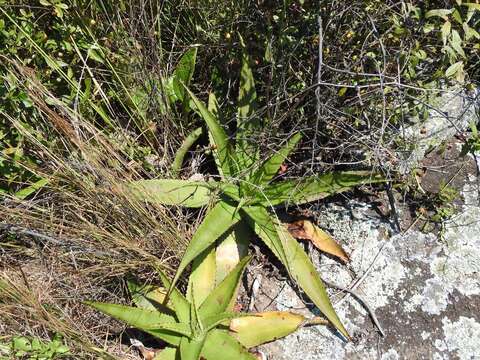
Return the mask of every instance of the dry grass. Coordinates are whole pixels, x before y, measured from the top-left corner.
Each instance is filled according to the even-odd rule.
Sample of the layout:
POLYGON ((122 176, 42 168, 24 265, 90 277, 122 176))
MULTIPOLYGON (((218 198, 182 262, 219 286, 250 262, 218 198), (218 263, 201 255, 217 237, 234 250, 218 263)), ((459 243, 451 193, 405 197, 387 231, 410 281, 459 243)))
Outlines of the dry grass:
MULTIPOLYGON (((18 65, 13 73, 24 86, 42 114, 45 133, 41 134, 3 113, 24 137, 32 154, 41 160, 42 166, 28 168, 49 182, 37 197, 26 201, 20 201, 10 198, 2 202, 0 209, 3 215, 0 226, 2 228, 0 278, 2 288, 0 293, 1 335, 10 335, 14 333, 35 335, 43 338, 55 332, 62 333, 82 351, 91 351, 95 348, 104 348, 105 335, 112 331, 112 322, 81 304, 81 300, 96 299, 124 302, 127 295, 122 284, 125 277, 130 274, 148 281, 155 278, 151 265, 161 265, 168 271, 182 252, 191 230, 186 227, 196 215, 183 212, 179 209, 150 205, 134 200, 120 185, 122 181, 143 178, 142 165, 127 156, 124 145, 133 142, 131 135, 119 127, 107 135, 78 114, 63 105, 38 82, 32 72, 18 65), (48 138, 48 134, 55 134, 55 140, 51 142, 38 140, 48 138), (45 102, 47 98, 56 105, 48 107, 45 102)), ((168 175, 168 167, 159 165, 157 169, 159 175, 168 175)))

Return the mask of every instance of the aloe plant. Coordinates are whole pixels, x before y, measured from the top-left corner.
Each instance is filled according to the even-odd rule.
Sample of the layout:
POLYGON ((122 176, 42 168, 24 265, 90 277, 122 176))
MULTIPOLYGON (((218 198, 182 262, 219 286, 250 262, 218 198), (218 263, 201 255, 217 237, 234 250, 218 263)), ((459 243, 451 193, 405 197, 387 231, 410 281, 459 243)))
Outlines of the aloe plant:
POLYGON ((276 181, 275 177, 280 167, 301 139, 301 133, 295 133, 279 151, 262 161, 258 147, 251 139, 253 134, 261 130, 262 122, 255 116, 256 96, 253 76, 248 57, 243 54, 238 103, 237 129, 235 141, 231 140, 221 123, 215 97, 211 95, 207 106, 194 95, 188 87, 184 84, 185 93, 190 96, 192 109, 203 118, 207 126, 220 178, 220 181, 194 181, 171 179, 144 180, 132 182, 127 185, 135 198, 161 204, 179 205, 193 208, 213 204, 191 240, 180 263, 171 285, 172 289, 183 272, 191 262, 199 281, 189 281, 189 291, 205 298, 217 282, 224 278, 226 271, 230 269, 245 255, 252 229, 283 264, 291 276, 333 325, 348 339, 349 335, 334 310, 321 279, 314 266, 300 244, 293 238, 276 217, 273 207, 288 203, 300 204, 324 198, 331 195, 348 190, 357 185, 385 181, 381 176, 365 171, 348 171, 332 172, 295 180, 284 180, 276 181), (217 272, 216 281, 207 283, 203 280, 202 271, 206 273, 217 272))
POLYGON ((172 289, 171 295, 165 304, 167 289, 173 285, 159 269, 159 274, 164 287, 146 286, 142 287, 130 281, 129 286, 135 306, 130 306, 97 302, 85 302, 89 305, 104 313, 152 335, 167 343, 168 347, 156 355, 155 360, 167 360, 171 359, 194 360, 201 358, 214 360, 218 359, 231 360, 241 359, 250 360, 256 359, 247 349, 290 334, 302 326, 318 322, 317 318, 309 320, 301 315, 288 312, 272 312, 245 314, 229 311, 230 304, 235 301, 236 292, 243 272, 251 257, 243 258, 225 278, 201 302, 193 290, 189 300, 176 288, 172 289))

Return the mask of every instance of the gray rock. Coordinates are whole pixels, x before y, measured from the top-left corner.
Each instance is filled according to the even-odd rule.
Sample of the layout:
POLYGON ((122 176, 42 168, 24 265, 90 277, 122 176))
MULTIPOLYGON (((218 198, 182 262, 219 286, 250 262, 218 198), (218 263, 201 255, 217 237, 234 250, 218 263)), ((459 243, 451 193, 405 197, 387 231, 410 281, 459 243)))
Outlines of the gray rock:
MULTIPOLYGON (((357 300, 338 291, 330 292, 335 308, 354 340, 347 343, 329 328, 317 326, 303 329, 279 341, 265 345, 263 349, 271 359, 307 360, 322 359, 480 359, 480 208, 478 200, 478 184, 474 176, 465 182, 463 194, 465 202, 458 214, 445 224, 445 230, 441 236, 413 231, 389 237, 390 227, 381 217, 372 215, 369 204, 353 203, 355 217, 349 216, 349 210, 331 206, 321 213, 322 222, 351 255, 351 263, 348 268, 325 256, 321 256, 316 265, 326 281, 349 288, 367 272, 356 291, 376 315, 386 334, 385 338, 381 337, 373 323, 366 308, 357 300)), ((277 288, 276 307, 281 310, 301 311, 308 314, 303 301, 292 287, 277 288)))
POLYGON ((409 173, 424 157, 427 151, 432 147, 436 146, 458 134, 466 130, 472 121, 478 122, 478 116, 476 111, 480 102, 479 96, 480 92, 478 91, 472 94, 468 94, 460 89, 450 89, 432 102, 427 120, 421 122, 418 118, 413 120, 414 124, 406 128, 403 132, 401 136, 402 141, 410 146, 410 150, 398 152, 397 155, 400 161, 398 170, 403 174, 409 173))

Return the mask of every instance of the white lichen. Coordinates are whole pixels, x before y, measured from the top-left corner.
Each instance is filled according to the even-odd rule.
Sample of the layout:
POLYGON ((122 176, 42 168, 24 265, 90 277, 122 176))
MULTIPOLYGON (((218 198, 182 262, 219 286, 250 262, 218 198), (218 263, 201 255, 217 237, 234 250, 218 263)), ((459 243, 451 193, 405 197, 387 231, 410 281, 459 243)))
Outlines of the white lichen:
POLYGON ((467 360, 480 359, 480 324, 473 319, 461 316, 457 321, 452 323, 447 317, 442 320, 443 325, 444 339, 437 344, 442 344, 442 346, 438 346, 439 350, 443 351, 447 350, 452 353, 456 354, 460 360, 467 360))
MULTIPOLYGON (((350 216, 350 211, 333 206, 322 213, 320 225, 326 227, 350 254, 351 262, 348 269, 331 258, 321 256, 319 261, 314 261, 325 280, 341 286, 348 287, 368 270, 368 275, 356 290, 374 311, 389 311, 389 316, 397 318, 409 326, 413 339, 416 335, 420 341, 431 341, 429 357, 436 359, 449 359, 452 352, 466 359, 480 347, 479 325, 474 319, 462 318, 456 323, 444 322, 444 338, 438 338, 438 329, 426 329, 424 323, 414 320, 410 321, 406 315, 421 312, 435 317, 447 310, 455 292, 465 297, 480 295, 480 206, 472 194, 478 194, 478 188, 471 184, 466 184, 465 191, 466 204, 452 222, 447 224, 442 240, 433 235, 412 231, 386 239, 381 235, 389 232, 389 225, 377 217, 369 216, 369 205, 360 203, 353 203, 354 217, 350 216), (401 303, 400 309, 391 308, 392 301, 401 303), (470 338, 462 340, 462 335, 470 338)), ((398 339, 398 346, 389 350, 382 355, 377 353, 377 349, 366 343, 369 332, 375 331, 364 306, 349 295, 344 301, 342 291, 329 291, 336 310, 350 334, 356 335, 359 339, 356 344, 345 342, 325 327, 304 328, 274 344, 280 351, 275 355, 276 359, 293 359, 310 360, 322 358, 335 360, 348 359, 391 359, 404 358, 405 353, 412 350, 408 343, 412 339, 398 339)), ((297 310, 303 306, 303 302, 292 288, 285 286, 275 299, 279 310, 297 310)))

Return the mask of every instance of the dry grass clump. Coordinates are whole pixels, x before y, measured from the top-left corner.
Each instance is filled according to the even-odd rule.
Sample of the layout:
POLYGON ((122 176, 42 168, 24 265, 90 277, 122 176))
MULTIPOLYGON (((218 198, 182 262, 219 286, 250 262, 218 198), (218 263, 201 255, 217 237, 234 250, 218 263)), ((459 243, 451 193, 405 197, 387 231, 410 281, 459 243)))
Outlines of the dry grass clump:
MULTIPOLYGON (((149 205, 135 200, 120 186, 123 181, 146 177, 141 164, 130 158, 125 150, 133 140, 131 134, 119 127, 107 134, 60 102, 35 80, 35 75, 18 65, 12 72, 25 87, 37 108, 41 110, 43 124, 36 129, 29 128, 7 114, 3 114, 24 137, 29 149, 43 165, 35 166, 27 165, 30 171, 40 177, 48 180, 48 184, 32 199, 25 201, 7 198, 0 204, 2 237, 0 248, 0 313, 2 318, 1 335, 10 335, 14 332, 40 336, 60 332, 85 350, 103 348, 105 337, 111 330, 111 322, 81 304, 82 299, 99 299, 118 302, 125 301, 126 294, 121 281, 129 274, 140 275, 145 282, 154 277, 151 265, 162 265, 168 271, 184 248, 189 231, 185 226, 192 223, 192 215, 178 209, 149 205), (53 141, 47 141, 49 134, 55 134, 53 141)), ((156 164, 158 174, 168 174, 167 165, 156 164)))

